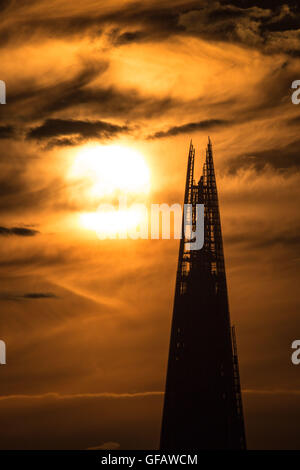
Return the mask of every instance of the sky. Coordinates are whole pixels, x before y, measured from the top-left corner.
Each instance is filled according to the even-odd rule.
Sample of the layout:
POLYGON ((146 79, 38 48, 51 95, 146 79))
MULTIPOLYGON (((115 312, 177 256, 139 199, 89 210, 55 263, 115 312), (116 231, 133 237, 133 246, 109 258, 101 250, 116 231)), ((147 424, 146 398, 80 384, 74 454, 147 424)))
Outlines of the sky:
POLYGON ((300 107, 291 103, 292 81, 300 79, 300 9, 294 1, 213 1, 203 0, 87 1, 0 0, 0 79, 6 82, 8 103, 0 107, 0 337, 7 345, 7 364, 0 367, 1 382, 0 403, 0 444, 3 449, 103 448, 116 449, 147 449, 158 448, 179 240, 101 240, 93 218, 100 203, 116 204, 117 197, 125 192, 131 202, 182 203, 189 141, 192 137, 196 150, 196 173, 200 175, 209 134, 212 140, 220 204, 231 316, 236 327, 248 447, 254 449, 299 449, 298 424, 300 417, 300 368, 291 363, 291 343, 300 337, 299 300, 300 107))

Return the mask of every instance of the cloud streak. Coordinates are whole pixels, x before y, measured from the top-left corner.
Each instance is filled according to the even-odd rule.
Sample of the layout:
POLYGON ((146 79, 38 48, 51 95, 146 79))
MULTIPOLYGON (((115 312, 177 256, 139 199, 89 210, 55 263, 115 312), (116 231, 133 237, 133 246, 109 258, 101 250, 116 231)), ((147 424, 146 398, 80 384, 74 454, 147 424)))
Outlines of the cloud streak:
POLYGON ((27 237, 31 237, 35 236, 40 233, 36 230, 23 227, 13 227, 11 228, 0 226, 0 236, 10 236, 27 237))
POLYGON ((131 129, 126 125, 122 126, 103 121, 89 121, 75 120, 53 119, 48 119, 41 125, 31 129, 27 134, 27 138, 39 140, 51 139, 48 143, 48 147, 59 145, 77 145, 89 139, 108 140, 121 134, 128 133, 131 129), (66 136, 72 136, 72 138, 66 138, 66 136))
POLYGON ((55 299, 59 298, 53 293, 49 292, 30 292, 28 293, 21 294, 11 293, 0 293, 0 300, 17 301, 29 299, 33 300, 46 299, 55 299))
POLYGON ((148 139, 156 139, 179 135, 182 134, 187 134, 194 133, 198 131, 207 131, 219 127, 227 126, 231 124, 230 121, 219 119, 211 119, 209 120, 205 120, 197 122, 192 122, 179 126, 171 126, 168 130, 164 131, 159 131, 149 136, 148 139))

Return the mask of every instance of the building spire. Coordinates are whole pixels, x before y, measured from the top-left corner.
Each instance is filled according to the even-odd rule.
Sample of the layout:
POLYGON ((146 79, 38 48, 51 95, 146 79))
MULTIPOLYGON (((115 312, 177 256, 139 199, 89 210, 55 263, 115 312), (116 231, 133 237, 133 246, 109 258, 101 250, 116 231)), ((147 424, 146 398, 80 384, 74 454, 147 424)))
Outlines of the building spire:
POLYGON ((209 137, 203 173, 197 186, 193 180, 195 150, 192 144, 189 150, 184 204, 189 204, 192 210, 192 223, 197 226, 197 206, 204 204, 204 244, 201 250, 190 250, 183 233, 180 241, 171 334, 162 423, 160 448, 164 450, 201 449, 246 449, 246 444, 238 363, 234 330, 231 329, 220 217, 210 138, 209 137))

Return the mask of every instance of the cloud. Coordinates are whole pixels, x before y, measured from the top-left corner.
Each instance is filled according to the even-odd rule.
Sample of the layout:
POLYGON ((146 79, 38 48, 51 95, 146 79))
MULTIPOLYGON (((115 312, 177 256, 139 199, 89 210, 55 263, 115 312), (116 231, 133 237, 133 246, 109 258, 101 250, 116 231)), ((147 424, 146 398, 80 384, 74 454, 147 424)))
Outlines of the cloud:
POLYGON ((280 50, 287 53, 298 56, 300 53, 300 28, 293 30, 282 31, 270 32, 268 36, 268 40, 266 46, 266 50, 271 52, 275 52, 280 50))
POLYGON ((31 293, 24 294, 22 297, 25 299, 42 299, 57 298, 57 296, 55 294, 51 293, 47 292, 49 293, 36 292, 38 293, 31 292, 31 293))
POLYGON ((162 394, 152 393, 109 395, 111 394, 71 394, 67 396, 51 393, 32 396, 17 395, 13 396, 0 397, 0 408, 2 419, 2 425, 0 431, 1 449, 86 449, 134 449, 155 448, 158 444, 161 418, 162 394), (6 433, 12 419, 15 424, 12 433, 6 433))
POLYGON ((53 119, 48 119, 41 125, 30 130, 27 134, 27 138, 41 140, 47 139, 55 137, 54 142, 53 140, 54 145, 75 145, 89 138, 108 139, 117 136, 121 133, 125 133, 129 132, 129 127, 125 125, 123 126, 118 125, 103 121, 89 121, 75 120, 53 119), (70 136, 70 135, 75 137, 72 139, 66 139, 65 136, 70 136))
POLYGON ((0 139, 8 139, 14 136, 15 132, 13 126, 5 125, 7 126, 0 126, 0 139))
POLYGON ((0 236, 12 236, 29 237, 37 235, 40 232, 36 230, 23 227, 15 227, 9 228, 1 226, 0 227, 0 236))
POLYGON ((260 33, 260 26, 262 18, 271 17, 271 11, 256 7, 246 8, 240 8, 233 5, 223 5, 219 2, 214 1, 212 2, 204 2, 204 7, 182 14, 179 21, 185 27, 187 31, 193 34, 197 34, 204 38, 218 40, 236 42, 241 42, 245 44, 254 46, 260 44, 262 40, 260 33))
POLYGON ((178 135, 181 134, 186 134, 195 132, 203 130, 207 131, 207 130, 223 126, 227 126, 232 123, 229 121, 218 119, 208 119, 210 120, 205 120, 197 122, 192 122, 179 126, 174 126, 165 131, 159 131, 148 137, 150 139, 155 139, 178 135))
MULTIPOLYGON (((9 112, 14 117, 17 109, 19 118, 26 115, 27 119, 35 120, 39 120, 53 112, 67 108, 75 104, 81 104, 81 99, 80 94, 84 94, 85 87, 107 70, 108 65, 106 61, 100 61, 95 62, 84 59, 78 67, 73 77, 69 75, 58 80, 55 76, 51 79, 41 82, 37 79, 25 80, 20 79, 15 86, 11 86, 10 90, 8 103, 6 106, 6 116, 9 112)), ((85 91, 88 97, 89 92, 85 91)))
MULTIPOLYGON (((10 92, 9 102, 6 106, 6 116, 14 119, 17 113, 19 125, 21 117, 28 123, 45 119, 41 129, 30 128, 28 132, 29 137, 41 138, 45 133, 54 134, 59 123, 63 126, 65 132, 69 135, 75 132, 81 132, 94 135, 108 133, 129 132, 127 124, 115 127, 119 125, 103 120, 108 118, 115 120, 125 119, 127 123, 130 119, 144 118, 149 119, 160 116, 169 111, 181 105, 181 101, 171 96, 158 96, 154 94, 146 93, 134 87, 124 88, 101 81, 101 77, 108 68, 107 61, 85 61, 77 66, 78 70, 73 77, 68 75, 68 78, 55 77, 50 82, 24 81, 20 80, 17 85, 11 87, 10 92), (101 116, 101 120, 74 120, 68 117, 79 111, 90 116, 101 116), (94 82, 98 79, 97 86, 94 82)), ((4 129, 2 133, 6 134, 10 129, 4 129)))
MULTIPOLYGON (((29 210, 37 210, 44 206, 44 208, 52 204, 56 201, 59 205, 62 189, 63 191, 67 185, 58 179, 48 182, 49 183, 37 181, 35 187, 27 180, 21 172, 17 170, 15 172, 11 171, 7 171, 7 174, 0 177, 0 213, 4 214, 15 213, 23 213, 29 210)), ((8 229, 5 227, 1 227, 0 235, 14 235, 25 236, 36 235, 36 233, 25 230, 19 230, 18 226, 16 229, 8 229)))
POLYGON ((289 249, 295 254, 300 254, 300 238, 299 231, 300 227, 298 222, 292 230, 285 227, 280 230, 279 229, 267 230, 264 226, 257 228, 256 233, 249 235, 249 232, 239 232, 237 231, 224 237, 226 243, 235 245, 240 244, 247 248, 247 250, 251 249, 253 251, 257 252, 258 249, 268 249, 273 248, 274 250, 280 246, 284 248, 287 253, 289 249))
MULTIPOLYGON (((264 150, 264 149, 251 152, 251 154, 243 154, 228 160, 226 165, 227 171, 233 174, 237 172, 241 169, 253 168, 258 172, 263 171, 265 167, 269 167, 277 171, 283 172, 286 171, 300 171, 300 156, 299 152, 300 140, 290 142, 284 146, 276 147, 264 150)), ((297 118, 293 118, 293 123, 299 119, 297 118)))
POLYGON ((87 450, 115 450, 119 448, 120 448, 120 444, 115 442, 106 442, 102 444, 101 445, 87 448, 87 450))
MULTIPOLYGON (((163 394, 129 397, 110 398, 104 394, 76 394, 66 397, 55 394, 43 394, 33 396, 17 395, 0 397, 0 406, 2 421, 0 431, 1 449, 80 449, 98 450, 156 449, 159 445, 163 394)), ((275 389, 251 389, 243 390, 243 396, 248 448, 253 449, 299 449, 298 428, 300 413, 299 389, 275 389)))
MULTIPOLYGON (((0 32, 1 45, 20 42, 25 39, 33 41, 52 35, 59 37, 83 37, 98 38, 105 33, 114 31, 116 32, 123 28, 133 27, 141 24, 144 30, 143 37, 157 40, 163 37, 167 37, 177 31, 181 31, 182 27, 178 23, 178 16, 181 12, 198 4, 197 0, 182 0, 174 2, 171 8, 165 1, 158 4, 153 0, 148 3, 140 2, 113 2, 109 8, 102 9, 99 5, 89 5, 89 8, 82 9, 78 8, 72 15, 71 9, 60 8, 60 13, 54 16, 48 14, 47 6, 41 9, 33 7, 31 11, 31 17, 24 20, 22 15, 18 15, 18 5, 14 5, 10 13, 10 21, 3 22, 0 32), (10 23, 14 23, 18 30, 18 35, 12 29, 10 23), (14 20, 12 14, 15 9, 14 20)), ((113 38, 116 39, 116 33, 113 38)))
POLYGON ((136 4, 135 10, 131 7, 125 8, 119 18, 115 17, 114 12, 101 20, 105 23, 109 19, 115 23, 116 27, 111 31, 110 35, 113 45, 120 46, 130 43, 136 43, 148 41, 157 41, 176 36, 195 36, 207 40, 237 43, 249 47, 258 47, 266 52, 273 53, 280 51, 295 55, 299 49, 300 39, 296 31, 300 27, 299 8, 294 4, 288 5, 288 1, 277 7, 274 14, 274 6, 262 3, 256 6, 252 4, 240 6, 240 2, 235 6, 235 2, 203 0, 199 2, 187 1, 176 2, 172 10, 166 5, 153 3, 148 6, 136 4), (281 37, 285 39, 281 45, 280 41, 281 37), (126 24, 128 29, 124 31, 126 24))
POLYGON ((275 53, 279 50, 292 54, 297 54, 296 41, 299 48, 299 38, 284 40, 282 46, 279 41, 279 36, 283 33, 285 38, 300 26, 299 15, 299 7, 288 0, 274 8, 269 2, 258 2, 256 6, 251 2, 241 7, 240 2, 216 1, 178 0, 171 5, 167 2, 138 2, 112 3, 109 9, 102 9, 90 3, 86 9, 78 8, 73 13, 59 5, 55 16, 49 14, 47 5, 43 4, 42 8, 38 8, 37 3, 32 1, 29 20, 25 14, 28 4, 24 3, 18 6, 15 2, 10 4, 10 14, 0 26, 0 40, 2 47, 10 43, 14 44, 25 40, 36 41, 50 37, 63 38, 72 37, 73 39, 86 37, 91 39, 108 38, 111 45, 120 46, 130 43, 139 43, 149 41, 156 42, 175 36, 196 36, 207 40, 239 43, 248 47, 259 47, 267 52, 275 53), (274 43, 274 35, 278 37, 274 43))
MULTIPOLYGON (((32 219, 38 217, 38 212, 47 210, 50 207, 55 206, 59 211, 63 210, 67 207, 73 211, 75 208, 75 201, 71 200, 68 192, 66 188, 71 191, 75 185, 68 184, 62 175, 46 176, 35 172, 37 166, 47 165, 44 149, 37 152, 34 141, 20 141, 16 142, 11 140, 2 145, 0 156, 0 215, 11 216, 13 213, 19 221, 22 217, 22 227, 14 227, 17 228, 30 228, 32 219), (31 211, 31 220, 26 221, 26 214, 31 211)), ((4 226, 0 235, 22 235, 26 236, 29 232, 20 230, 12 231, 8 228, 4 226)), ((79 202, 76 206, 78 208, 79 202)))
POLYGON ((72 92, 68 92, 64 97, 64 90, 57 94, 53 100, 49 100, 45 107, 46 112, 55 112, 65 110, 76 106, 80 106, 102 116, 120 118, 135 118, 137 117, 148 118, 156 117, 173 108, 178 104, 178 100, 167 97, 160 98, 155 96, 143 95, 137 89, 121 90, 113 86, 105 88, 104 87, 90 88, 84 88, 78 85, 72 92))
POLYGON ((113 43, 113 44, 118 46, 133 43, 137 43, 137 42, 145 40, 148 36, 146 32, 142 31, 129 31, 118 34, 118 30, 114 30, 111 34, 110 36, 113 43))
POLYGON ((52 266, 56 266, 65 265, 69 261, 76 260, 77 262, 81 259, 78 253, 75 255, 69 247, 64 249, 62 248, 58 249, 53 247, 35 247, 30 250, 20 249, 13 253, 8 253, 6 257, 3 252, 0 263, 0 267, 7 269, 7 268, 12 267, 15 271, 24 269, 25 271, 30 266, 33 271, 37 268, 49 268, 52 266))
POLYGON ((294 30, 300 26, 299 9, 295 6, 291 7, 285 4, 277 8, 277 14, 271 9, 261 6, 240 7, 229 3, 204 0, 199 8, 182 13, 179 19, 179 24, 183 25, 186 31, 193 35, 197 35, 208 40, 238 43, 250 47, 257 47, 269 53, 277 53, 280 51, 288 53, 295 54, 299 51, 300 39, 299 35, 294 36, 294 30), (279 43, 282 36, 285 39, 283 43, 279 43))
POLYGON ((49 292, 31 292, 22 294, 4 293, 0 293, 0 299, 2 300, 6 300, 10 301, 10 300, 14 301, 18 301, 24 299, 55 299, 59 298, 53 293, 49 292))

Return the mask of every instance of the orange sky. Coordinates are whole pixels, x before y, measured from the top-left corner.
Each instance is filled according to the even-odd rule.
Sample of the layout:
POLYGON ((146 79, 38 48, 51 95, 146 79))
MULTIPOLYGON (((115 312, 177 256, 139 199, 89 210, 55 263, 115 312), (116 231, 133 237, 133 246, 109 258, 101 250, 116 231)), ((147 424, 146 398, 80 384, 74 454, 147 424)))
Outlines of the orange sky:
MULTIPOLYGON (((0 18, 1 78, 7 84, 7 104, 0 107, 0 296, 1 308, 0 337, 7 343, 7 365, 0 368, 1 380, 0 412, 4 420, 0 430, 1 448, 87 448, 114 443, 115 448, 154 448, 158 444, 178 249, 178 240, 99 240, 96 233, 78 224, 81 214, 95 211, 100 202, 113 200, 115 195, 91 197, 88 193, 91 183, 85 174, 70 178, 76 157, 87 147, 116 146, 136 152, 149 170, 150 188, 145 199, 151 203, 182 203, 189 139, 195 144, 197 173, 202 167, 208 134, 212 138, 219 193, 232 322, 236 325, 248 444, 250 448, 294 448, 299 445, 297 424, 300 416, 300 369, 290 363, 291 342, 300 337, 299 302, 299 167, 299 108, 291 103, 291 82, 300 78, 299 37, 299 11, 290 7, 288 2, 217 2, 184 0, 135 2, 114 0, 77 2, 7 1, 0 18)), ((142 197, 139 191, 131 197, 136 200, 142 197)))

